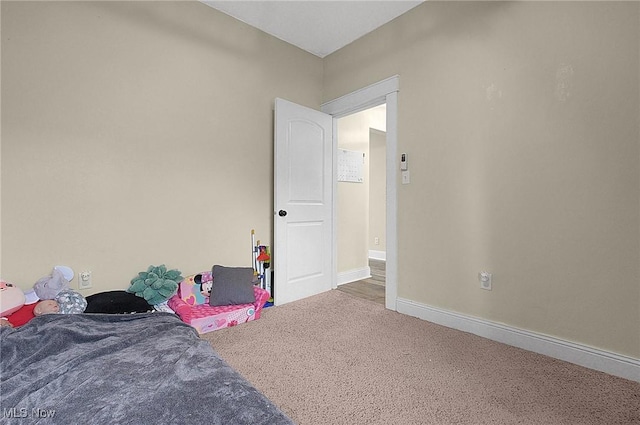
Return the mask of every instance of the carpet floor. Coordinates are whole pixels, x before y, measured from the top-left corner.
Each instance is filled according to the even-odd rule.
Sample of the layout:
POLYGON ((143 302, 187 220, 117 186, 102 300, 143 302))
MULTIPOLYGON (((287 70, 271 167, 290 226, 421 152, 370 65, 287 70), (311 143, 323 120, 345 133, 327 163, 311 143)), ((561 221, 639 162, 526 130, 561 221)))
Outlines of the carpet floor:
POLYGON ((640 384, 411 317, 387 310, 381 305, 335 290, 281 306, 265 309, 260 320, 202 335, 225 360, 300 425, 351 424, 441 424, 623 425, 640 424, 640 384))

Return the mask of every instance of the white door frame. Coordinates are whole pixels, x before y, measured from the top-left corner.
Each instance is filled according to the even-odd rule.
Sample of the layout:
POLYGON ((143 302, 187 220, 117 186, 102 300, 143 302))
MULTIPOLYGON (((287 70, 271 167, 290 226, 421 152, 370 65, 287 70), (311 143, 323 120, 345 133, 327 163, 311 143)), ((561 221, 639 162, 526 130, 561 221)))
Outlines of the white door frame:
MULTIPOLYGON (((397 183, 398 179, 397 154, 397 117, 399 82, 399 76, 396 75, 323 104, 320 111, 333 116, 333 175, 337 176, 337 119, 376 106, 386 103, 386 129, 387 133, 386 146, 386 270, 385 295, 385 308, 397 311, 398 248, 397 235, 397 183)), ((332 233, 333 255, 332 288, 337 288, 337 180, 334 177, 332 194, 333 214, 333 228, 332 233)))

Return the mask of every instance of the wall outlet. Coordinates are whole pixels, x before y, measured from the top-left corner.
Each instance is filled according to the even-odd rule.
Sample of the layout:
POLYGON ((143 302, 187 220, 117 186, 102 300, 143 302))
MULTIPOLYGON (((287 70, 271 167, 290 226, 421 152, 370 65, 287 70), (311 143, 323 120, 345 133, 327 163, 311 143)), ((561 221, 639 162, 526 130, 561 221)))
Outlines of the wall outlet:
POLYGON ((488 290, 492 290, 492 273, 486 272, 482 272, 478 273, 478 279, 480 283, 480 288, 483 289, 488 290))
POLYGON ((81 289, 88 289, 92 287, 92 272, 90 271, 84 271, 78 274, 78 288, 81 289))
POLYGON ((374 243, 375 245, 379 245, 379 237, 374 237, 374 243))
POLYGON ((402 184, 409 184, 410 182, 410 171, 406 170, 407 171, 402 171, 401 175, 402 177, 402 184))

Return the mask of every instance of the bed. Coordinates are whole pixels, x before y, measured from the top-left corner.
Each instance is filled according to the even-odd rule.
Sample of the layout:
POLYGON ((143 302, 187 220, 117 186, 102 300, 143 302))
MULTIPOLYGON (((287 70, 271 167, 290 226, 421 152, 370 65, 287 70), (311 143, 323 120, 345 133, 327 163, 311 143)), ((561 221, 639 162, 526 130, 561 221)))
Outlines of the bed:
POLYGON ((0 327, 0 423, 124 424, 294 424, 289 418, 217 355, 209 343, 199 338, 196 330, 171 313, 156 312, 124 315, 97 314, 51 315, 38 316, 20 328, 0 327))

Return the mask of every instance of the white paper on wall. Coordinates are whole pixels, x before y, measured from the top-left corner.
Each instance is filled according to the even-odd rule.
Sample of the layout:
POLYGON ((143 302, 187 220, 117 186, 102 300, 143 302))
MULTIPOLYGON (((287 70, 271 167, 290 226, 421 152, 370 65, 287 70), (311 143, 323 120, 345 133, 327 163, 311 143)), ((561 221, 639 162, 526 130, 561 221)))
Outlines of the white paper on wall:
POLYGON ((339 182, 352 182, 361 183, 365 180, 363 179, 364 159, 364 153, 362 152, 350 151, 342 149, 338 149, 337 156, 337 172, 338 176, 337 178, 339 182))

